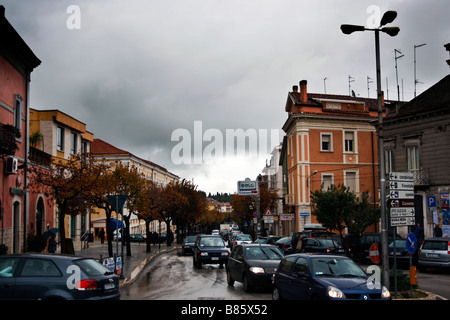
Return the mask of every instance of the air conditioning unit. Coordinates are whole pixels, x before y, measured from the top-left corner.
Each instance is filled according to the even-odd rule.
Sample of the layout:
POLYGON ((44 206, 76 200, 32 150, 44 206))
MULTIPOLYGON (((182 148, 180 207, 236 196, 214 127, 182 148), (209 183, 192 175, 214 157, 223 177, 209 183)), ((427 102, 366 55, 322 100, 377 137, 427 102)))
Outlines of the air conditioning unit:
POLYGON ((18 165, 18 159, 13 156, 9 156, 7 157, 6 158, 6 173, 9 174, 15 174, 17 173, 18 165))

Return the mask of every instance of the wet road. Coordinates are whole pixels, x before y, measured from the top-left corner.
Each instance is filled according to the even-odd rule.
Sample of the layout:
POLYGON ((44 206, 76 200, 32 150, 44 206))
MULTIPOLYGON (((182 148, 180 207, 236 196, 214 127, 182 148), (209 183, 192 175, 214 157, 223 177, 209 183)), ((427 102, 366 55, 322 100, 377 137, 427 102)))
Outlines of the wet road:
POLYGON ((218 265, 203 265, 202 269, 193 268, 192 255, 182 256, 174 250, 173 252, 159 256, 151 261, 145 268, 133 284, 121 289, 121 299, 126 300, 271 300, 271 290, 256 290, 251 293, 245 293, 242 284, 237 282, 231 287, 227 285, 225 268, 220 269, 218 265))

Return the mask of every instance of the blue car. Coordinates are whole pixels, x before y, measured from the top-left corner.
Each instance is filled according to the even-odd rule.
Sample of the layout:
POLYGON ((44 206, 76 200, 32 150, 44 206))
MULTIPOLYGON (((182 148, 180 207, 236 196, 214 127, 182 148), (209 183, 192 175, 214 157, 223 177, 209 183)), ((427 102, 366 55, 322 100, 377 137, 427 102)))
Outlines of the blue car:
POLYGON ((274 276, 274 288, 272 296, 273 300, 342 300, 346 299, 357 300, 390 300, 391 297, 388 289, 382 285, 373 283, 362 269, 348 257, 335 255, 299 254, 295 254, 284 257, 281 261, 274 276))

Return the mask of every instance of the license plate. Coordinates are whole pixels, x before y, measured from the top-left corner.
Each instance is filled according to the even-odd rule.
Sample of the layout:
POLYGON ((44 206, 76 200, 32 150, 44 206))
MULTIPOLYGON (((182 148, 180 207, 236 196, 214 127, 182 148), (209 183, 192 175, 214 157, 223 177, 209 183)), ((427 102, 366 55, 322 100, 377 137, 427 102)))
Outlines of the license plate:
POLYGON ((440 256, 440 254, 432 253, 427 253, 426 256, 432 258, 439 258, 440 256))
POLYGON ((104 289, 106 290, 110 290, 115 288, 115 283, 107 283, 104 285, 104 289))
POLYGON ((217 257, 213 257, 212 256, 211 260, 215 261, 220 259, 217 257))

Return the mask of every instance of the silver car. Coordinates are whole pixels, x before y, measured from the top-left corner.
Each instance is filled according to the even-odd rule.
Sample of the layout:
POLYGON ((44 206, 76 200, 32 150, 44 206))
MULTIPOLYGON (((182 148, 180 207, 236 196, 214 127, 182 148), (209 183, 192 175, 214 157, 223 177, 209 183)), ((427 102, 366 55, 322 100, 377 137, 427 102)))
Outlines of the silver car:
POLYGON ((421 248, 419 252, 418 269, 423 272, 427 268, 450 268, 450 238, 440 237, 436 238, 425 239, 421 248))

